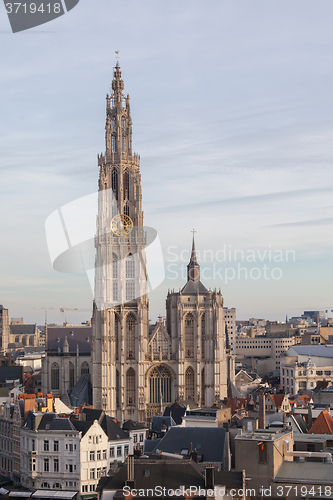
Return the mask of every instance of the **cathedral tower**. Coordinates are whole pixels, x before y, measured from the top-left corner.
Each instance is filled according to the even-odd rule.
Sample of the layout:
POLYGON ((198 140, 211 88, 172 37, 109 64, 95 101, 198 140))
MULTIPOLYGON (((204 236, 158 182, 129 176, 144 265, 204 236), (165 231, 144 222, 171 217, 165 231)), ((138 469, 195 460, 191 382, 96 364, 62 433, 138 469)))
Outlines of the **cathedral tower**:
POLYGON ((99 408, 121 421, 127 418, 138 420, 145 420, 144 377, 148 362, 145 358, 148 341, 148 304, 145 250, 146 240, 143 223, 140 164, 140 157, 132 152, 132 125, 129 96, 123 94, 124 86, 119 65, 117 61, 112 82, 112 93, 106 97, 106 123, 105 132, 106 152, 98 156, 99 176, 99 201, 97 223, 95 277, 95 296, 93 316, 93 343, 92 347, 93 365, 93 403, 95 408, 99 408))

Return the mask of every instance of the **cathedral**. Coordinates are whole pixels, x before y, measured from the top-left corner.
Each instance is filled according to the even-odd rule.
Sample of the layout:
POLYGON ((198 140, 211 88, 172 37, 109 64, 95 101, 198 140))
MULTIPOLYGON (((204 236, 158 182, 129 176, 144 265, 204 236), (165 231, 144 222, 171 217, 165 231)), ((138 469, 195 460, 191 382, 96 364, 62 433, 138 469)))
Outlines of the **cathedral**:
POLYGON ((234 379, 234 359, 230 352, 222 297, 221 292, 207 290, 200 280, 200 268, 196 257, 195 242, 193 237, 191 257, 187 269, 187 282, 179 292, 169 292, 166 301, 166 321, 160 318, 153 327, 149 325, 148 281, 145 250, 147 243, 147 232, 143 220, 140 166, 140 157, 132 152, 132 125, 130 109, 130 97, 123 94, 124 86, 119 65, 117 61, 112 82, 112 93, 106 97, 105 154, 98 155, 99 177, 99 199, 96 236, 95 289, 92 328, 92 371, 93 405, 121 421, 128 419, 147 421, 160 412, 163 407, 176 401, 190 401, 200 406, 211 406, 227 396, 228 383, 234 379))

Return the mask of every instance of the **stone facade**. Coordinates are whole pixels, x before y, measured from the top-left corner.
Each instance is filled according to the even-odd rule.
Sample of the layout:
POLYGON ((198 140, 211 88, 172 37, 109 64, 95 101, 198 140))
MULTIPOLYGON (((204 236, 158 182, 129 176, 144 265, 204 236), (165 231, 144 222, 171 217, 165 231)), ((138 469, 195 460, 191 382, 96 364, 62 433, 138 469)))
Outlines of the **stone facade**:
POLYGON ((234 379, 234 361, 226 342, 226 330, 225 313, 221 292, 207 290, 200 280, 200 267, 197 262, 194 241, 188 271, 188 281, 179 293, 170 292, 166 300, 167 321, 160 320, 149 334, 146 261, 145 248, 150 237, 149 231, 143 225, 140 165, 139 156, 132 153, 132 127, 129 98, 123 95, 124 86, 118 62, 114 71, 111 97, 107 96, 106 115, 106 154, 98 156, 99 171, 99 205, 96 241, 95 296, 93 315, 92 353, 93 371, 93 405, 121 421, 128 419, 145 421, 161 411, 165 404, 181 399, 209 406, 227 396, 228 381, 234 379))

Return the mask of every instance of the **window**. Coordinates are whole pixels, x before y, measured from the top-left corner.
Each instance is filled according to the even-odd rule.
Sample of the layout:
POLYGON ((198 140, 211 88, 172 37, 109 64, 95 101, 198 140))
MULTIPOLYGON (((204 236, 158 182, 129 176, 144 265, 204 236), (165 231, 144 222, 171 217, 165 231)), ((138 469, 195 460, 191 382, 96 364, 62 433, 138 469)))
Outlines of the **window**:
POLYGON ((124 445, 124 453, 125 457, 127 457, 129 453, 129 445, 124 445))
POLYGON ((90 461, 94 461, 95 459, 95 452, 94 451, 90 451, 90 461))
POLYGON ((110 447, 110 456, 109 454, 110 458, 111 458, 115 456, 114 449, 114 447, 110 447))
POLYGON ((101 452, 99 449, 97 452, 97 456, 96 460, 101 460, 101 452))
POLYGON ((122 448, 121 446, 117 446, 117 457, 121 457, 122 455, 122 448))
POLYGON ((103 450, 103 460, 106 459, 107 459, 107 450, 103 450))
POLYGON ((135 372, 133 368, 129 368, 126 375, 126 385, 127 405, 130 406, 135 406, 135 401, 136 397, 135 392, 135 372))
POLYGON ((57 363, 53 363, 51 367, 51 390, 59 390, 59 366, 57 363))
POLYGON ((139 441, 142 442, 143 442, 144 439, 143 434, 144 433, 140 433, 139 437, 139 441))
POLYGON ((54 445, 53 449, 54 447, 54 452, 58 452, 59 450, 59 441, 54 441, 54 445))
POLYGON ((171 386, 172 378, 170 370, 164 365, 160 365, 154 367, 150 372, 149 376, 150 392, 150 403, 156 403, 161 404, 161 396, 162 394, 163 403, 171 403, 171 386))
POLYGON ((185 322, 185 358, 186 358, 190 359, 194 357, 194 319, 193 315, 190 313, 186 315, 185 322))
POLYGON ((33 438, 31 441, 31 450, 34 451, 35 451, 35 441, 33 438))
POLYGON ((97 468, 97 478, 99 479, 101 476, 101 468, 97 468))
POLYGON ((137 443, 137 434, 134 434, 133 437, 133 442, 136 443, 137 443))
POLYGON ((126 152, 127 148, 126 136, 126 132, 123 132, 122 137, 122 152, 126 152))
POLYGON ((44 440, 44 451, 49 451, 49 442, 48 440, 44 440))
POLYGON ((90 469, 90 479, 95 479, 95 469, 90 469))
MULTIPOLYGON (((114 314, 113 319, 114 317, 114 322, 115 340, 115 350, 116 358, 118 361, 119 357, 119 319, 117 314, 114 314)), ((117 300, 115 297, 114 298, 114 300, 117 300)))
POLYGON ((205 312, 201 317, 201 356, 203 360, 205 357, 205 312))
POLYGON ((118 409, 120 405, 120 390, 119 377, 119 373, 117 369, 116 372, 116 405, 118 409))
POLYGON ((49 472, 49 458, 44 458, 44 472, 49 472))
POLYGON ((68 469, 71 474, 73 471, 73 465, 72 464, 68 464, 68 469))
POLYGON ((205 372, 205 368, 203 368, 201 374, 201 403, 203 407, 205 404, 205 372))
POLYGON ((70 388, 74 387, 75 385, 75 373, 74 364, 71 362, 69 362, 69 380, 70 388))
POLYGON ((113 169, 112 173, 111 184, 113 193, 116 200, 118 200, 118 173, 116 169, 113 169))
POLYGON ((134 315, 130 313, 127 317, 126 320, 126 332, 127 352, 127 359, 135 359, 135 319, 134 315))
POLYGON ((111 139, 111 148, 112 152, 116 152, 116 139, 115 134, 112 134, 111 139))
POLYGON ((185 399, 188 400, 194 400, 194 371, 192 367, 188 367, 185 373, 185 399))
POLYGON ((128 200, 129 198, 129 191, 130 179, 128 170, 126 170, 123 175, 123 196, 124 200, 128 200))
POLYGON ((54 458, 54 472, 59 472, 59 458, 54 458))
POLYGON ((133 280, 131 281, 127 281, 126 284, 126 301, 130 301, 135 299, 135 281, 133 280))

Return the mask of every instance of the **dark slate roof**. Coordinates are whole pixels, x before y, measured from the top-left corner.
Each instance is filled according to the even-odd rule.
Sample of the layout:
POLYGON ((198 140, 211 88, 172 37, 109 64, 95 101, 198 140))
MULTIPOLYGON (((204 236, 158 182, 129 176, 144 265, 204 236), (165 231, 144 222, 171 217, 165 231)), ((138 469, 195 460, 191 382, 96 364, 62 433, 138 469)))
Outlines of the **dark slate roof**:
POLYGON ((128 420, 124 421, 122 428, 127 431, 136 430, 141 430, 146 429, 148 428, 145 423, 131 420, 128 420))
POLYGON ((36 332, 37 328, 36 324, 11 324, 10 326, 11 334, 16 335, 34 335, 36 332))
POLYGON ((144 442, 143 449, 143 453, 152 453, 153 451, 161 440, 162 439, 153 439, 155 440, 146 439, 144 442))
POLYGON ((65 431, 67 430, 72 431, 74 430, 72 425, 69 419, 67 418, 63 418, 57 417, 57 415, 53 413, 45 413, 42 418, 39 424, 38 429, 39 430, 60 430, 65 431))
POLYGON ((102 419, 100 424, 106 434, 107 434, 109 441, 111 440, 124 439, 128 439, 128 434, 116 423, 114 421, 111 417, 105 414, 102 419))
POLYGON ((82 432, 82 438, 90 428, 93 423, 92 421, 84 421, 74 420, 73 419, 72 424, 77 431, 82 432))
POLYGON ((183 294, 195 294, 199 293, 200 294, 204 294, 208 293, 208 291, 206 287, 200 282, 202 281, 197 281, 195 282, 191 280, 190 279, 182 289, 181 292, 183 294))
POLYGON ((96 420, 99 421, 101 417, 103 414, 103 410, 96 409, 92 408, 83 408, 81 412, 81 413, 85 414, 86 418, 86 420, 92 422, 96 420))
POLYGON ((88 405, 92 403, 92 390, 90 380, 90 374, 82 374, 74 388, 70 388, 68 395, 71 405, 77 407, 84 404, 88 404, 88 405))
POLYGON ((163 416, 171 416, 177 425, 180 425, 182 422, 182 417, 185 415, 186 409, 185 407, 165 407, 164 411, 163 416))
MULTIPOLYGON (((149 459, 141 459, 135 461, 134 471, 135 483, 135 488, 142 489, 154 488, 157 486, 170 489, 177 489, 183 485, 187 488, 193 486, 204 488, 205 482, 203 467, 192 460, 187 460, 171 459, 166 460, 162 459, 157 459, 153 461, 149 459)), ((127 467, 125 464, 110 480, 103 490, 122 490, 127 478, 127 467)))
POLYGON ((169 430, 156 447, 154 451, 159 450, 171 453, 181 454, 182 450, 189 450, 192 442, 192 449, 197 451, 199 454, 204 456, 204 462, 223 462, 224 450, 226 435, 226 428, 182 427, 171 427, 169 430))
POLYGON ((15 380, 19 379, 22 384, 23 382, 23 367, 21 366, 0 366, 0 384, 4 384, 7 380, 15 380))
POLYGON ((154 416, 152 421, 151 428, 152 431, 160 432, 162 428, 163 424, 164 425, 168 428, 168 427, 175 426, 176 424, 173 418, 169 416, 154 416))
POLYGON ((74 326, 68 326, 66 327, 47 327, 47 349, 50 351, 58 351, 59 346, 62 352, 65 337, 67 337, 70 352, 76 352, 78 344, 80 353, 90 353, 91 349, 90 339, 92 334, 92 328, 82 326, 78 327, 74 326))

